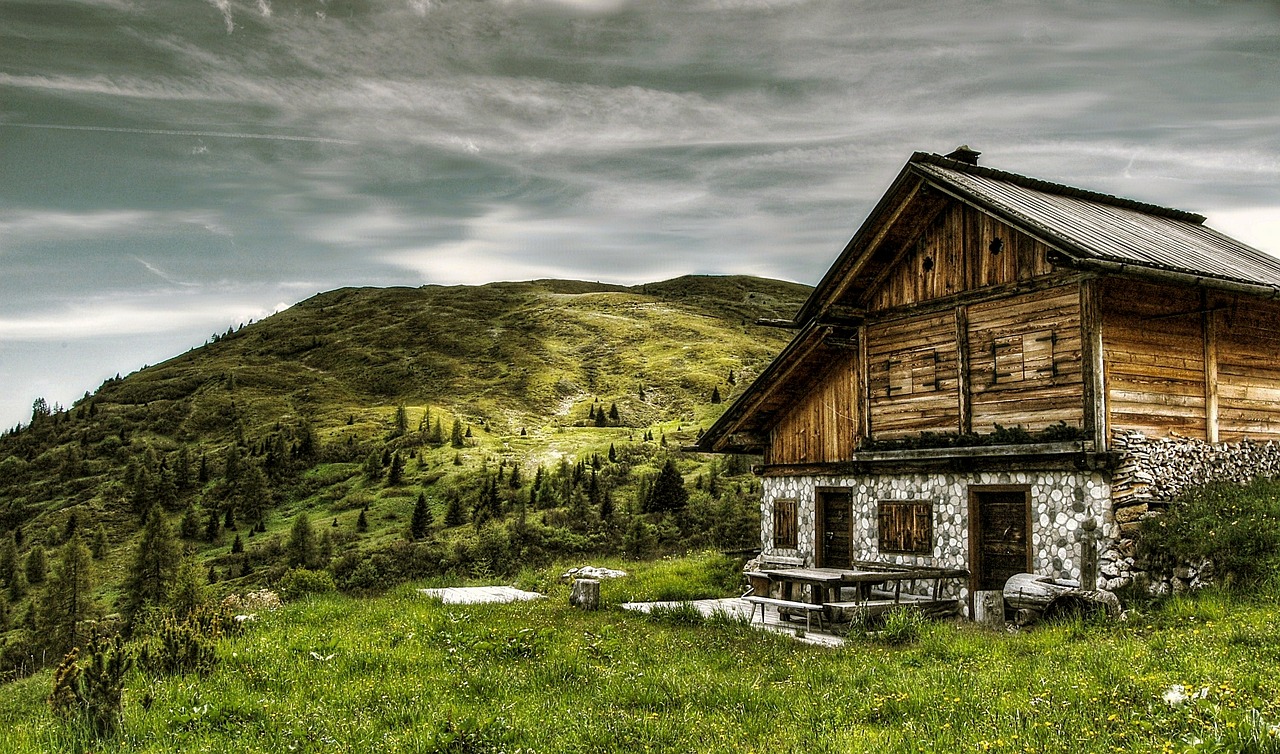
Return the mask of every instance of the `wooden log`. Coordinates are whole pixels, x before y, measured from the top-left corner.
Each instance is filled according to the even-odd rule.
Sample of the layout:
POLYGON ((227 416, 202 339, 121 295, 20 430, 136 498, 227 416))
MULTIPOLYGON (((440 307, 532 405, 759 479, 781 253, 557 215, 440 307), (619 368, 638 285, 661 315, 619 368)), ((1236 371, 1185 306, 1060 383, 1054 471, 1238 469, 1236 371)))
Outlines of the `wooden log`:
POLYGON ((1076 614, 1086 615, 1103 614, 1111 618, 1119 617, 1121 608, 1118 598, 1112 593, 1100 590, 1089 590, 1053 581, 1049 578, 1027 573, 1020 573, 1010 577, 1005 584, 1004 599, 1015 610, 1030 610, 1038 613, 1047 619, 1076 614))
POLYGON ((600 581, 593 579, 577 579, 573 583, 569 600, 570 604, 584 610, 597 610, 600 606, 600 581))

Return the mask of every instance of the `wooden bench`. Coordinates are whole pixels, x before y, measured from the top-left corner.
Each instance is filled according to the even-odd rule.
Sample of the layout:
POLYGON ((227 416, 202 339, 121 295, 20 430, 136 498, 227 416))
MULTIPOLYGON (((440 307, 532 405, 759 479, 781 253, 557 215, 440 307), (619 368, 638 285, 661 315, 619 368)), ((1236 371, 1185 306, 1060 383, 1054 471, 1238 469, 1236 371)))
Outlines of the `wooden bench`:
POLYGON ((761 623, 765 623, 765 605, 772 606, 779 609, 779 616, 782 617, 781 608, 804 612, 806 621, 806 631, 811 630, 810 618, 812 614, 817 613, 819 629, 823 630, 822 618, 824 609, 823 605, 751 595, 747 595, 742 598, 752 604, 751 620, 754 620, 756 606, 760 607, 761 623))

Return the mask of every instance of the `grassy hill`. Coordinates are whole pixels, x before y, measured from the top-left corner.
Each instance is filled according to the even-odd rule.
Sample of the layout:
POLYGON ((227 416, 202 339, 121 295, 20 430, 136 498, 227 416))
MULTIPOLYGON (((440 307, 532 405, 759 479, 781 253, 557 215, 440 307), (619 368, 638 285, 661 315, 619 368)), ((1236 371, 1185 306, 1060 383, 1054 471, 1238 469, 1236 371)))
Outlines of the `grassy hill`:
MULTIPOLYGON (((331 574, 341 588, 367 590, 434 573, 506 573, 557 554, 624 552, 639 555, 699 546, 741 547, 756 540, 756 487, 741 460, 687 456, 677 451, 715 418, 734 394, 754 377, 786 342, 788 333, 752 324, 757 317, 790 317, 810 292, 805 286, 746 277, 688 277, 630 288, 572 281, 539 281, 478 286, 336 290, 316 296, 262 321, 220 335, 190 352, 107 383, 69 409, 34 416, 30 425, 0 436, 0 547, 13 536, 19 570, 39 548, 51 563, 73 530, 97 549, 92 573, 99 613, 116 612, 145 512, 155 506, 182 535, 182 545, 221 590, 275 582, 292 563, 285 545, 300 514, 312 523, 319 550, 305 564, 331 574), (681 474, 689 493, 689 504, 670 514, 646 510, 655 477, 669 460, 681 474), (420 497, 434 520, 425 537, 408 537, 409 522, 420 497)), ((31 610, 42 588, 15 589, 0 557, 0 592, 7 590, 7 657, 22 655, 39 630, 31 610)))

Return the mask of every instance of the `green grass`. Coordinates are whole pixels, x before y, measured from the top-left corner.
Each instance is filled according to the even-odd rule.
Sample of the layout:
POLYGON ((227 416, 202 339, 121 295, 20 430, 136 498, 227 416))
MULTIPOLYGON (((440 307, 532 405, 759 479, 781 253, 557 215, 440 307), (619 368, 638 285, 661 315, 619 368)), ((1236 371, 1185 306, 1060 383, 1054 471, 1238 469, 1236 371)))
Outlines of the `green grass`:
MULTIPOLYGON (((369 601, 329 595, 307 599, 265 616, 246 635, 220 642, 221 665, 213 675, 155 680, 135 674, 126 690, 124 735, 101 750, 168 752, 350 751, 355 752, 614 752, 618 751, 831 752, 937 751, 946 752, 1280 751, 1279 638, 1271 628, 1280 617, 1275 602, 1213 595, 1179 599, 1118 624, 1066 623, 1011 636, 953 624, 926 624, 916 639, 897 646, 869 637, 852 640, 843 650, 823 650, 730 622, 660 620, 612 609, 587 614, 569 607, 562 590, 539 602, 494 606, 443 606, 406 587, 369 601), (1187 699, 1175 705, 1164 699, 1177 686, 1187 699)), ((0 752, 73 751, 77 739, 43 704, 51 678, 46 673, 0 688, 0 752)), ((679 563, 632 564, 636 593, 659 589, 679 563)), ((706 566, 706 555, 686 566, 706 566)))

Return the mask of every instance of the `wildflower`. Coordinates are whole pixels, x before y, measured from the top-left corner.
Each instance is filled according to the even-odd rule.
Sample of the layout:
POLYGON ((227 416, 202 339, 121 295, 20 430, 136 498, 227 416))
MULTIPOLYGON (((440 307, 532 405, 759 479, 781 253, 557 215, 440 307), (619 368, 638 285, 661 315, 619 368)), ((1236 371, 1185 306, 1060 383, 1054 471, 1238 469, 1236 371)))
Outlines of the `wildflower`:
POLYGON ((1164 691, 1162 698, 1167 704, 1173 707, 1181 706, 1188 699, 1184 687, 1180 684, 1174 684, 1164 691))

